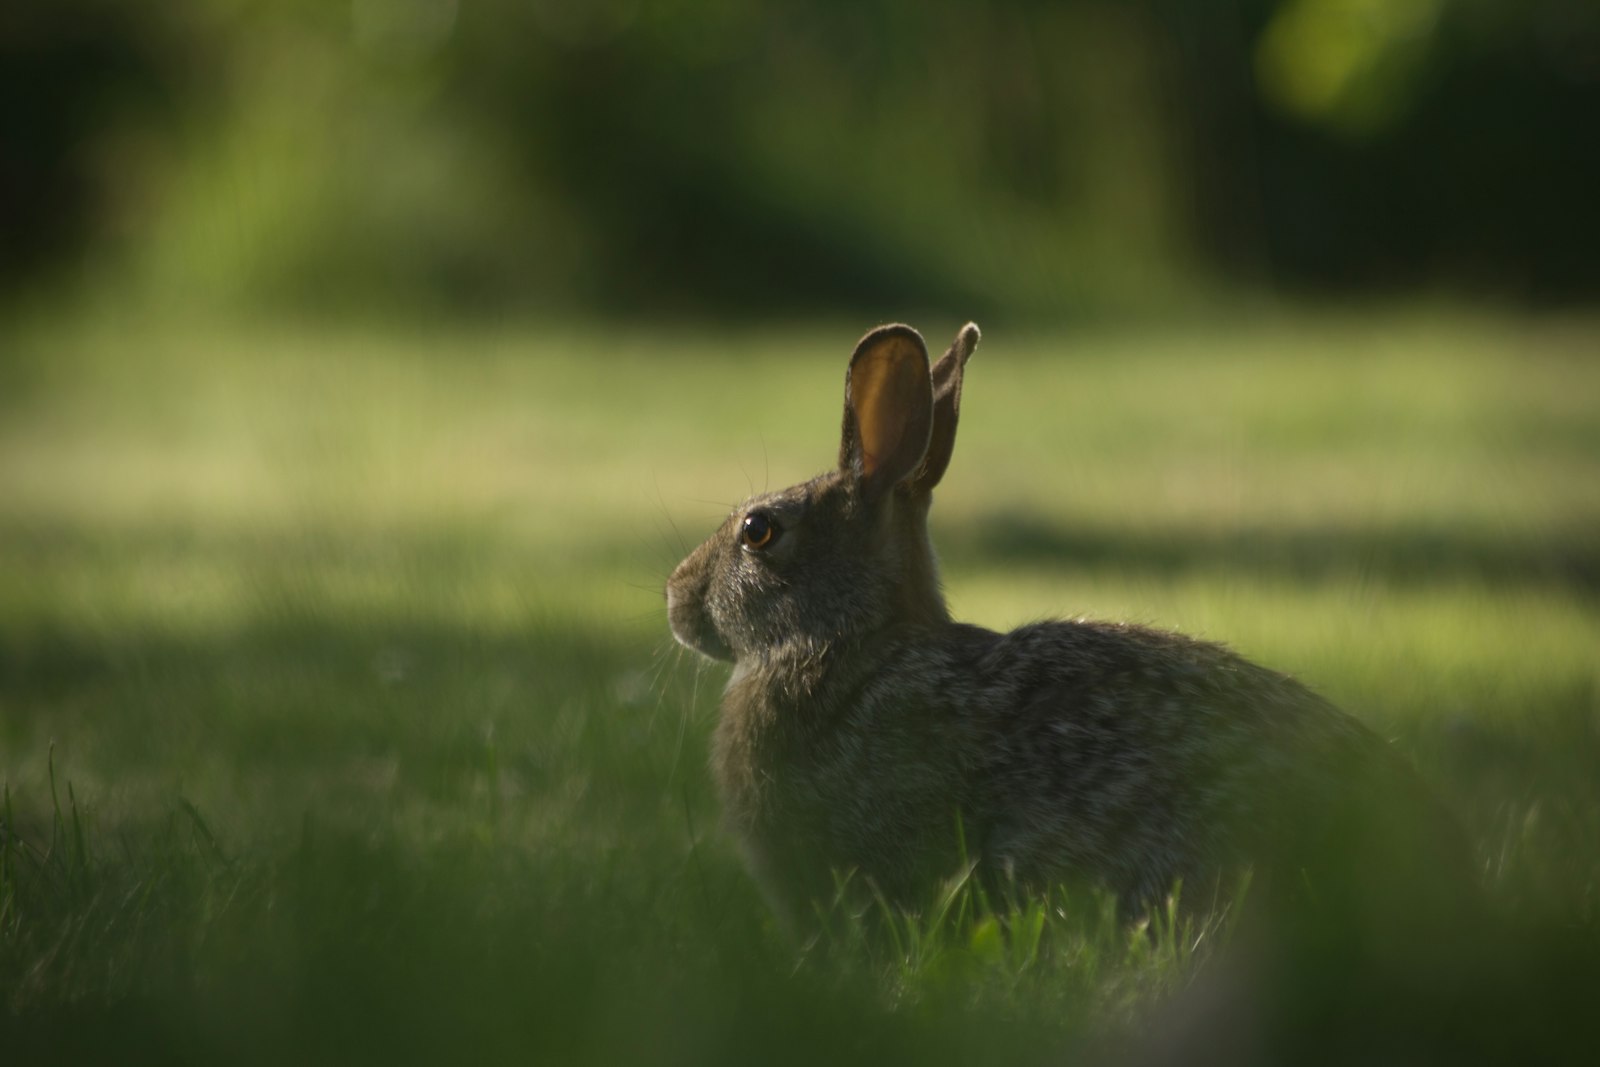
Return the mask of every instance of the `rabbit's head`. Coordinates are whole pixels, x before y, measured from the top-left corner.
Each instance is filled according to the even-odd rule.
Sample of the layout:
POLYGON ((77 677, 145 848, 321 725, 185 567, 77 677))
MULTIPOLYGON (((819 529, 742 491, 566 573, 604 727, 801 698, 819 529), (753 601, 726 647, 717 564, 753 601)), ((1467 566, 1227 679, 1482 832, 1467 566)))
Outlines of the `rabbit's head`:
POLYGON ((786 490, 755 497, 736 507, 719 529, 677 567, 667 584, 668 618, 678 641, 712 658, 739 661, 787 646, 816 649, 862 637, 893 622, 939 624, 948 619, 925 526, 932 491, 948 465, 954 443, 964 366, 979 341, 979 329, 968 323, 931 371, 922 336, 906 325, 886 325, 867 334, 855 348, 847 373, 838 468, 786 490))

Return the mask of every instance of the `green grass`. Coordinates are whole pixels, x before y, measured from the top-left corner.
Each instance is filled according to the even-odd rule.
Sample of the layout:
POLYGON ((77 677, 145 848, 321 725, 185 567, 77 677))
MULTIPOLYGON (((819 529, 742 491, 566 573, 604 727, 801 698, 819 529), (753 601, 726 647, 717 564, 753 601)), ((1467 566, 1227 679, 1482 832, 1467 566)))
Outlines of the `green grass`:
MULTIPOLYGON (((1229 922, 1129 933, 1100 915, 1100 901, 984 902, 965 889, 931 917, 833 918, 834 936, 805 947, 784 942, 722 835, 703 762, 722 674, 670 645, 659 588, 674 562, 745 492, 809 477, 832 457, 845 355, 862 325, 717 334, 588 328, 418 331, 155 323, 96 318, 11 331, 0 368, 0 776, 7 790, 0 872, 0 1045, 19 1053, 207 1061, 500 1060, 869 1062, 1031 1059, 1147 1033, 1149 1014, 1210 971, 1229 922)), ((957 614, 997 627, 1055 614, 1126 617, 1210 636, 1299 675, 1396 740, 1462 816, 1498 907, 1600 958, 1600 323, 1439 314, 1276 318, 1259 324, 1014 336, 994 326, 969 371, 960 446, 933 520, 957 614)), ((1558 959, 1529 948, 1519 965, 1558 974, 1558 959)))

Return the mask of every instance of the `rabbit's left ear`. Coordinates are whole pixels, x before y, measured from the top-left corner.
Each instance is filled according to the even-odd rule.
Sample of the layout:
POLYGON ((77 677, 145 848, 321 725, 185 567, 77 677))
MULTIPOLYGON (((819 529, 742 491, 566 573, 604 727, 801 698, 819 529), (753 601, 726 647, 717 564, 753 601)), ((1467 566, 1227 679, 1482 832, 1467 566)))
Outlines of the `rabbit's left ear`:
POLYGON ((933 409, 930 441, 921 464, 909 485, 911 492, 921 494, 929 493, 941 480, 953 453, 965 365, 978 345, 981 335, 976 324, 970 322, 959 331, 949 349, 932 368, 933 409))
POLYGON ((868 500, 876 500, 917 471, 927 451, 932 424, 933 395, 926 348, 921 336, 907 325, 887 325, 870 332, 856 345, 847 374, 839 466, 859 479, 868 500))

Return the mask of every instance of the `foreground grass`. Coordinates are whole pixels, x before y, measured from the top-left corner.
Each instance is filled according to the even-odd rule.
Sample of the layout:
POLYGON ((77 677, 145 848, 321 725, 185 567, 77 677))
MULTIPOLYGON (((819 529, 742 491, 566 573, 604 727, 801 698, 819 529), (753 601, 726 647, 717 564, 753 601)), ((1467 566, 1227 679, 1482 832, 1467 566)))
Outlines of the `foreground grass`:
MULTIPOLYGON (((703 757, 721 675, 670 648, 657 590, 674 561, 746 490, 807 477, 828 460, 851 328, 732 336, 211 329, 97 321, 21 334, 0 371, 0 768, 8 794, 0 876, 0 989, 11 1050, 254 1061, 436 1058, 733 1061, 1032 1059, 1149 1035, 1151 1006, 1198 987, 1228 923, 1128 933, 1081 899, 1004 906, 955 892, 946 911, 875 934, 843 915, 829 940, 798 950, 777 934, 717 828, 703 757)), ((1491 895, 1534 933, 1510 969, 1560 980, 1566 957, 1544 948, 1543 930, 1580 953, 1600 951, 1600 667, 1600 377, 1594 325, 1397 316, 1374 323, 1296 319, 1193 336, 1161 332, 1008 339, 994 329, 972 367, 958 455, 934 518, 957 613, 1000 627, 1054 612, 1131 617, 1223 639, 1312 683, 1391 736, 1416 759, 1467 824, 1491 895)))

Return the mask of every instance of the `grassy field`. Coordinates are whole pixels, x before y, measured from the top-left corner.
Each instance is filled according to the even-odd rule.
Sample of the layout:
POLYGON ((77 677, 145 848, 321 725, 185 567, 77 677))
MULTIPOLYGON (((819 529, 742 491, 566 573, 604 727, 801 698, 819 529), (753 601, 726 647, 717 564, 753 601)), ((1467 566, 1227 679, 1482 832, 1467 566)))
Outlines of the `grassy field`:
MULTIPOLYGON (((1208 971, 1223 926, 1135 935, 1058 901, 989 915, 969 893, 883 942, 849 931, 800 951, 779 936, 718 826, 704 755, 723 674, 671 644, 659 587, 673 565, 745 492, 806 478, 832 460, 845 358, 865 323, 718 334, 530 328, 409 330, 150 323, 103 317, 6 331, 0 367, 0 1046, 23 1058, 216 1061, 1005 1062, 1102 1051, 1147 1035, 1165 1000, 1208 971)), ((1077 614, 1135 619, 1219 639, 1305 680, 1392 738, 1419 765, 1467 826, 1495 907, 1536 931, 1517 966, 1555 976, 1600 954, 1600 322, 1396 313, 1016 337, 993 325, 968 374, 960 446, 933 515, 953 609, 989 626, 1077 614)), ((923 324, 941 342, 957 321, 923 324)))

